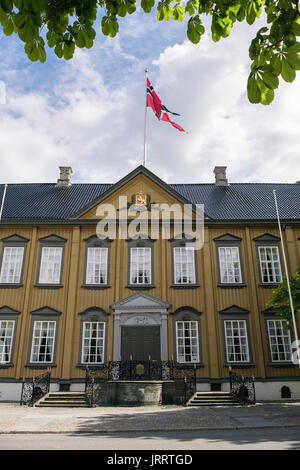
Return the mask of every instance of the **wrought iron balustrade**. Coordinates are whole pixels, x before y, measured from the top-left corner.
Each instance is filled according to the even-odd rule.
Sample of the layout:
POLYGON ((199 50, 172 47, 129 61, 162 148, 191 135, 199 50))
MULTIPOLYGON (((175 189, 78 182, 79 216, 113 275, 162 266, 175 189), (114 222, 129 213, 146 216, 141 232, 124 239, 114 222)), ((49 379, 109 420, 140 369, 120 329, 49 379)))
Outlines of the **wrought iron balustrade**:
POLYGON ((49 369, 47 371, 39 376, 33 378, 29 380, 24 379, 22 385, 20 405, 25 405, 32 406, 40 399, 48 393, 50 389, 50 383, 51 373, 49 369))
POLYGON ((255 391, 255 384, 254 377, 247 377, 241 376, 229 370, 230 392, 233 396, 239 400, 241 404, 255 404, 256 400, 255 391))
POLYGON ((130 361, 110 361, 102 366, 86 366, 85 391, 87 400, 90 406, 94 405, 94 390, 95 383, 99 383, 109 381, 164 381, 169 380, 181 382, 184 386, 184 392, 182 398, 182 403, 184 406, 187 402, 196 391, 196 364, 186 366, 172 361, 157 361, 155 360, 141 361, 128 360, 130 361))

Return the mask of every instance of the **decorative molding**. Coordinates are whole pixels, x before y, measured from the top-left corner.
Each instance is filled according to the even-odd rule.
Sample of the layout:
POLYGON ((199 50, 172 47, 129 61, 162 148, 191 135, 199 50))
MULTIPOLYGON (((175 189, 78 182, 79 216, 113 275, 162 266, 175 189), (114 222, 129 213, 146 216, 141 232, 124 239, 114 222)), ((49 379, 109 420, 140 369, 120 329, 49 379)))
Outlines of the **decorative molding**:
POLYGON ((28 242, 30 240, 26 238, 17 234, 14 234, 7 237, 3 238, 2 237, 2 242, 6 244, 9 243, 21 243, 23 244, 28 242))
POLYGON ((41 238, 39 238, 39 241, 43 243, 63 243, 67 242, 67 239, 64 238, 53 233, 54 234, 51 234, 41 238))
POLYGON ((218 242, 239 242, 243 239, 239 237, 231 234, 230 233, 226 233, 226 234, 221 235, 212 239, 215 241, 218 242))
POLYGON ((280 242, 280 237, 278 237, 269 233, 265 233, 265 234, 259 236, 252 239, 256 242, 280 242))
POLYGON ((139 292, 117 302, 111 305, 111 308, 115 310, 122 310, 120 311, 143 309, 155 309, 164 310, 168 309, 171 305, 170 303, 155 297, 143 292, 139 292))
POLYGON ((4 315, 2 314, 9 315, 19 315, 21 313, 20 311, 10 307, 6 305, 1 307, 0 308, 0 315, 4 315))
POLYGON ((220 314, 231 314, 235 315, 244 314, 248 314, 249 312, 249 310, 243 308, 236 305, 233 305, 231 306, 219 311, 220 314))
POLYGON ((78 315, 82 316, 95 313, 98 314, 106 315, 107 316, 111 314, 100 307, 94 306, 93 307, 89 307, 83 311, 78 313, 80 314, 78 315))
POLYGON ((40 308, 30 312, 33 315, 42 315, 46 317, 47 316, 57 316, 61 315, 62 312, 50 307, 46 306, 40 308))

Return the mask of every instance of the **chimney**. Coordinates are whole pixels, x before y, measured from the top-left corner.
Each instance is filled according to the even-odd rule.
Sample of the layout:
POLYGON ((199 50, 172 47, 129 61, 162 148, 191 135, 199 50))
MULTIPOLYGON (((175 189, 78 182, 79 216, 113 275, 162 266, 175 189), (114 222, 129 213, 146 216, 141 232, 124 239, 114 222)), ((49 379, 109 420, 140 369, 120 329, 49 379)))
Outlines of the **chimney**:
POLYGON ((215 184, 219 186, 228 186, 228 181, 226 178, 226 166, 217 166, 214 168, 215 178, 215 184))
POLYGON ((71 185, 71 175, 73 172, 71 167, 67 167, 63 166, 65 167, 59 167, 60 171, 60 177, 57 181, 57 187, 67 187, 71 185))

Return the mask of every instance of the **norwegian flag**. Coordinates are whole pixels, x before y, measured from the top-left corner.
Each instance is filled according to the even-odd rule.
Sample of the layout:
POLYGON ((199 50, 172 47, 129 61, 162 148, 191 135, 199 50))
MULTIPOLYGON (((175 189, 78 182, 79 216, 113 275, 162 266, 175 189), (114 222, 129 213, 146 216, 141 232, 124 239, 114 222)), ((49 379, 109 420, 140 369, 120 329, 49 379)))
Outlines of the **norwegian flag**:
POLYGON ((180 114, 173 112, 169 110, 163 105, 161 100, 155 91, 149 79, 147 77, 147 99, 146 106, 152 108, 154 112, 158 119, 158 120, 162 120, 168 122, 177 129, 182 132, 186 132, 180 125, 176 123, 171 120, 169 114, 180 116, 180 114))

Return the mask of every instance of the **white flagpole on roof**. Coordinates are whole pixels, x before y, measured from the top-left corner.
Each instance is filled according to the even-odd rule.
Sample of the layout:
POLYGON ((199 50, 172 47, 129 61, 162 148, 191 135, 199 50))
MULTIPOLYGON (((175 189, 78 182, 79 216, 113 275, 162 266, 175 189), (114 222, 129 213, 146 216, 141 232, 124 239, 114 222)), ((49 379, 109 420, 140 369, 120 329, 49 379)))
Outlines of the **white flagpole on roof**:
MULTIPOLYGON (((293 322, 294 336, 296 343, 296 349, 298 346, 298 338, 296 322, 291 291, 288 272, 287 262, 286 258, 284 245, 282 235, 280 220, 278 207, 276 194, 276 190, 273 190, 274 197, 278 224, 280 236, 282 249, 284 263, 288 289, 289 299, 292 317, 293 322)), ((300 360, 299 362, 299 368, 300 366, 300 360)))
POLYGON ((0 222, 1 222, 3 210, 6 194, 7 188, 7 186, 9 185, 5 184, 3 193, 1 206, 0 211, 0 222))
POLYGON ((144 154, 143 165, 146 166, 147 154, 147 77, 148 69, 145 69, 145 82, 146 88, 145 86, 146 91, 145 102, 145 114, 144 131, 144 154))

